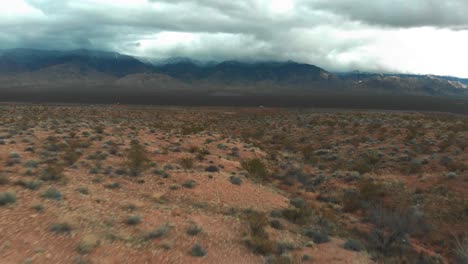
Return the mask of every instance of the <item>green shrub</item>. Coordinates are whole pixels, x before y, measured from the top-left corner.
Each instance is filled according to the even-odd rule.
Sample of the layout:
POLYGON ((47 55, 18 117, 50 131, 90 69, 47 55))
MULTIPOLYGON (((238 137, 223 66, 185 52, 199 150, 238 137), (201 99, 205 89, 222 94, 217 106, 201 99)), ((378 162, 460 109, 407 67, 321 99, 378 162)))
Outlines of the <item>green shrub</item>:
POLYGON ((10 182, 9 178, 3 175, 0 175, 0 185, 5 185, 9 183, 10 182))
POLYGON ((16 197, 15 193, 11 192, 0 192, 0 206, 3 206, 8 204, 15 203, 16 201, 16 197))
POLYGON ((50 231, 51 232, 57 234, 67 234, 71 232, 72 228, 68 223, 54 223, 56 224, 52 224, 49 229, 50 231))
POLYGON ((178 160, 179 165, 180 165, 186 170, 192 169, 194 165, 194 161, 193 158, 187 157, 183 158, 182 158, 178 160))
POLYGON ((330 239, 329 238, 328 233, 323 230, 311 229, 307 229, 304 231, 304 235, 305 235, 313 240, 313 242, 318 244, 323 243, 329 242, 330 239))
POLYGON ((207 172, 219 172, 219 168, 217 166, 211 165, 205 168, 206 173, 207 172))
POLYGON ((244 217, 244 219, 247 223, 249 227, 250 231, 250 237, 245 241, 247 246, 255 253, 265 255, 272 253, 274 247, 272 241, 270 241, 269 237, 264 228, 269 224, 268 219, 264 214, 259 212, 253 211, 246 211, 244 217))
POLYGON ((62 195, 60 191, 54 188, 49 188, 41 194, 41 198, 42 197, 47 199, 60 200, 62 199, 62 195))
POLYGON ((126 224, 129 225, 136 225, 140 223, 141 223, 141 217, 136 215, 131 215, 133 216, 129 216, 126 220, 126 224))
POLYGON ((42 183, 41 181, 35 181, 37 180, 30 181, 26 181, 26 182, 22 180, 19 180, 15 182, 15 185, 17 185, 30 190, 37 190, 41 187, 42 183))
POLYGON ((83 186, 81 187, 79 187, 75 190, 78 192, 85 195, 89 194, 89 191, 87 187, 83 186))
POLYGON ((39 178, 44 181, 57 181, 63 178, 63 168, 60 166, 56 164, 48 164, 47 167, 42 170, 39 178))
POLYGON ((196 223, 193 223, 187 228, 186 233, 191 236, 195 236, 202 232, 202 228, 197 225, 196 223))
POLYGON ((241 185, 242 183, 242 179, 238 177, 234 176, 230 176, 229 179, 232 184, 237 185, 241 185))
POLYGON ((182 185, 183 187, 191 189, 195 187, 196 186, 196 182, 193 180, 189 180, 185 181, 182 185))
POLYGON ((170 230, 171 226, 167 223, 164 224, 155 230, 148 233, 147 235, 147 239, 156 239, 165 237, 170 230))
POLYGON ((24 163, 24 167, 29 168, 37 168, 39 164, 39 162, 35 160, 29 160, 24 163))
POLYGON ((364 250, 364 246, 363 245, 360 241, 352 239, 348 239, 343 245, 343 249, 344 248, 348 250, 355 251, 362 251, 364 250))
POLYGON ((197 244, 194 245, 191 250, 191 255, 195 257, 202 257, 206 255, 207 253, 205 249, 203 249, 203 247, 197 243, 197 244))
POLYGON ((150 161, 148 157, 148 154, 144 146, 142 145, 137 141, 132 141, 131 144, 130 148, 127 152, 126 156, 125 157, 125 165, 128 170, 130 175, 133 176, 137 176, 139 175, 146 170, 149 166, 150 161))
POLYGON ((112 189, 119 189, 120 187, 120 183, 118 182, 112 182, 114 183, 109 183, 104 185, 105 188, 112 189))
POLYGON ((256 179, 263 181, 268 177, 268 171, 266 166, 263 161, 258 158, 248 160, 244 161, 243 160, 241 164, 242 168, 248 172, 250 176, 256 179))

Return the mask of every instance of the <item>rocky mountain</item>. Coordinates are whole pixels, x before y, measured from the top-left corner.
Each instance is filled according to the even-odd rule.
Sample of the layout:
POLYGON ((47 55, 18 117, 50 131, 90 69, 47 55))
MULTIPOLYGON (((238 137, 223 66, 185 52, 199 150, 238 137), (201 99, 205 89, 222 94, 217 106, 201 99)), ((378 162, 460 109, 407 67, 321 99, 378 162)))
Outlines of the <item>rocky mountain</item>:
POLYGON ((240 94, 283 94, 298 95, 328 92, 394 94, 406 94, 430 96, 447 96, 468 98, 468 80, 451 77, 393 74, 382 74, 355 72, 343 73, 331 73, 317 66, 289 61, 285 62, 260 62, 252 63, 233 61, 226 61, 218 63, 204 63, 186 58, 175 58, 153 63, 118 53, 88 50, 58 51, 48 51, 29 49, 0 50, 0 89, 17 90, 26 91, 31 88, 36 91, 53 87, 66 90, 78 89, 75 87, 86 86, 91 91, 109 92, 124 91, 130 94, 134 91, 149 93, 177 91, 240 94), (89 88, 96 85, 96 89, 89 88))

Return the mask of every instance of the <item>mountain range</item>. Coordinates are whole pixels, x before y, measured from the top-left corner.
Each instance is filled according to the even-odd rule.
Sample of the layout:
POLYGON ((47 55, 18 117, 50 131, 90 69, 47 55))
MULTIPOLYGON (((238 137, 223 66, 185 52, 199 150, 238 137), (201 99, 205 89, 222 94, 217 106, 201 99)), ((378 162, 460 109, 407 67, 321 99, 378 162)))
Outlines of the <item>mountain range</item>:
POLYGON ((213 95, 220 94, 242 95, 247 94, 267 94, 280 95, 284 94, 303 95, 318 93, 337 92, 358 94, 363 93, 434 96, 468 98, 468 79, 441 76, 396 74, 385 74, 358 72, 333 73, 313 65, 289 61, 285 62, 248 62, 230 61, 203 63, 186 58, 176 58, 156 62, 117 53, 91 50, 53 51, 26 49, 0 50, 0 92, 16 92, 41 91, 50 92, 111 93, 147 94, 181 92, 202 92, 213 95))

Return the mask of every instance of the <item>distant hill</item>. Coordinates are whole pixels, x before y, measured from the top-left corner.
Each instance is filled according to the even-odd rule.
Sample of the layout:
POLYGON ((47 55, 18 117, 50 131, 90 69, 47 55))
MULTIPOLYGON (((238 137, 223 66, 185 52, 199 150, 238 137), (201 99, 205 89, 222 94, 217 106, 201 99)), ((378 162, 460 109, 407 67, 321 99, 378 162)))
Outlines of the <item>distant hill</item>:
POLYGON ((175 92, 204 92, 210 94, 235 94, 306 95, 319 93, 380 94, 434 96, 444 96, 462 98, 468 98, 468 80, 452 77, 419 75, 365 73, 361 72, 331 73, 317 66, 289 61, 285 62, 247 62, 231 61, 204 63, 186 58, 171 58, 157 63, 114 52, 88 50, 58 51, 49 51, 29 49, 0 50, 0 91, 18 91, 39 90, 49 91, 53 88, 55 92, 65 91, 70 92, 75 90, 88 93, 98 92, 102 94, 123 93, 131 94, 136 91, 140 93, 175 92))

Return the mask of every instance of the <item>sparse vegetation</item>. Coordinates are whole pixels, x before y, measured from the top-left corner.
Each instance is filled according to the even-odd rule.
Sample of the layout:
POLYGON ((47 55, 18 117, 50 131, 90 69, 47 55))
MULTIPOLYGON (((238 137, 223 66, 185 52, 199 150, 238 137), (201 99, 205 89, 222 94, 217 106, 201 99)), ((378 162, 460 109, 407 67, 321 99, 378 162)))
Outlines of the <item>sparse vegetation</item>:
POLYGON ((130 149, 127 152, 125 159, 125 165, 128 170, 130 175, 133 176, 137 176, 139 175, 146 170, 149 166, 150 161, 148 157, 148 154, 144 146, 142 145, 137 141, 132 141, 130 145, 130 149))
POLYGON ((0 206, 4 206, 8 204, 11 204, 16 202, 16 197, 15 193, 11 192, 0 192, 0 206))
MULTIPOLYGON (((326 111, 279 109, 235 109, 216 111, 201 109, 128 106, 111 106, 19 105, 14 106, 0 105, 0 151, 4 153, 0 170, 0 205, 3 233, 11 244, 7 252, 15 250, 22 239, 38 239, 58 249, 57 262, 66 254, 79 256, 82 262, 103 262, 103 254, 91 254, 100 245, 112 252, 123 245, 132 249, 125 252, 131 262, 136 255, 146 256, 152 250, 160 253, 153 255, 154 261, 172 261, 177 252, 186 251, 184 258, 191 259, 191 244, 180 243, 180 237, 198 243, 208 263, 229 245, 233 257, 246 262, 252 261, 252 254, 236 255, 246 249, 263 257, 266 263, 295 263, 312 260, 319 263, 324 256, 316 257, 318 251, 305 249, 319 243, 328 243, 320 246, 338 253, 333 257, 352 256, 363 262, 371 258, 377 263, 444 263, 466 263, 466 232, 468 225, 466 190, 468 186, 466 156, 468 129, 466 117, 432 113, 326 111), (72 233, 70 237, 52 236, 50 232, 60 234, 72 233), (348 251, 367 251, 368 254, 355 254, 348 251), (219 239, 221 235, 224 243, 213 243, 219 239), (206 254, 206 247, 214 254, 206 254), (91 240, 89 231, 96 235, 91 240), (337 238, 345 239, 338 245, 337 238)), ((15 259, 16 251, 7 261, 19 263, 25 259, 15 259)), ((43 254, 37 254, 38 261, 42 260, 43 254)))
POLYGON ((191 251, 191 255, 195 257, 204 257, 207 253, 205 249, 200 245, 199 244, 195 244, 192 248, 191 251))
POLYGON ((67 223, 55 223, 51 225, 49 229, 50 231, 51 232, 57 234, 67 234, 71 232, 72 231, 72 227, 67 223))

